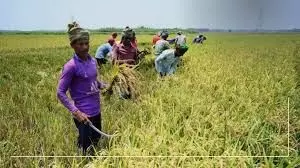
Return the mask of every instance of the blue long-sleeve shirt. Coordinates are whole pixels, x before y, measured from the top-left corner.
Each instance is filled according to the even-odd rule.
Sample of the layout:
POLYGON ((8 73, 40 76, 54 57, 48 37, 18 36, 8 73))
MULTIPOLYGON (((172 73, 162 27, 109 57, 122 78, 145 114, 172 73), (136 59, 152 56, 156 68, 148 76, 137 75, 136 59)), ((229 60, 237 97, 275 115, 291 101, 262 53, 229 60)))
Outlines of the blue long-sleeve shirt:
POLYGON ((110 53, 112 51, 112 47, 109 43, 105 43, 107 44, 104 44, 98 47, 97 51, 96 52, 95 57, 99 59, 104 58, 106 58, 109 52, 110 53))

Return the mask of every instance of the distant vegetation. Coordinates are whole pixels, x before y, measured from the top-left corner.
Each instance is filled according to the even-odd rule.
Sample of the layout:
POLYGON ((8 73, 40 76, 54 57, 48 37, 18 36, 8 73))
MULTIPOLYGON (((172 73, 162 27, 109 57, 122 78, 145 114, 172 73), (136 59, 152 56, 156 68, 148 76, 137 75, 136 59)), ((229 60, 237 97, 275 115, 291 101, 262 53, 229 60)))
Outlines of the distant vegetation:
MULTIPOLYGON (((179 31, 183 31, 187 33, 195 33, 199 31, 195 29, 184 29, 176 28, 160 29, 141 27, 139 27, 134 29, 137 34, 145 34, 152 35, 162 30, 168 30, 171 34, 179 31)), ((48 30, 50 31, 45 30, 37 31, 14 31, 0 30, 0 34, 20 34, 24 35, 29 34, 64 34, 67 32, 64 30, 54 31, 48 30)), ((122 32, 123 28, 115 28, 111 27, 111 28, 90 29, 91 30, 88 30, 94 34, 109 34, 112 32, 122 32)))
MULTIPOLYGON (((188 28, 184 29, 180 28, 167 28, 163 30, 168 30, 171 34, 180 31, 187 33, 216 32, 300 32, 300 29, 295 29, 297 28, 291 29, 272 30, 270 29, 218 29, 198 28, 188 28)), ((28 31, 10 30, 0 30, 0 34, 20 34, 24 35, 29 34, 64 34, 67 32, 64 30, 55 30, 57 31, 49 30, 28 31)), ((91 33, 98 34, 109 34, 112 32, 121 32, 123 28, 122 28, 106 27, 108 28, 90 29, 91 33)), ((140 27, 134 28, 137 34, 146 34, 151 35, 156 33, 164 29, 156 28, 150 28, 142 26, 140 27)))

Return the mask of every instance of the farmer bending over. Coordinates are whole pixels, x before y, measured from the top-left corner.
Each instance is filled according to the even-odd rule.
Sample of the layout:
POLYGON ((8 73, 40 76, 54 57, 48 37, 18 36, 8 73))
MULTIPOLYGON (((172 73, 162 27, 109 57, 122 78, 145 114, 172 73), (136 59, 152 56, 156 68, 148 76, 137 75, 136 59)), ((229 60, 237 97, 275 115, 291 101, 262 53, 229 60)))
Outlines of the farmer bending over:
POLYGON ((186 36, 181 33, 183 32, 179 31, 177 34, 177 35, 175 39, 175 45, 176 47, 185 46, 186 44, 186 36))
POLYGON ((194 37, 193 43, 198 43, 203 44, 203 43, 206 39, 206 37, 201 34, 199 35, 195 38, 194 37))
POLYGON ((97 80, 97 66, 96 60, 89 55, 89 32, 82 28, 75 22, 72 23, 68 25, 69 29, 68 30, 69 38, 71 47, 73 48, 75 52, 72 57, 64 66, 60 77, 58 86, 57 91, 57 97, 66 108, 70 111, 74 118, 74 121, 79 133, 78 142, 78 147, 82 150, 84 155, 86 155, 92 145, 96 145, 101 136, 86 124, 87 121, 91 121, 95 127, 101 130, 100 96, 99 89, 103 89, 105 85, 97 80), (73 103, 66 94, 69 90, 73 103))
POLYGON ((112 38, 112 39, 116 40, 116 39, 118 35, 116 32, 113 32, 110 39, 112 38))
POLYGON ((115 44, 115 40, 111 38, 112 39, 109 39, 107 43, 103 44, 100 46, 98 48, 95 55, 97 62, 99 66, 99 68, 102 64, 106 64, 107 61, 110 60, 112 49, 113 45, 115 44))
POLYGON ((156 57, 160 55, 163 51, 171 48, 169 42, 168 43, 167 39, 169 35, 170 34, 166 31, 163 31, 161 34, 161 39, 156 42, 154 50, 155 50, 154 53, 154 54, 156 57))
MULTIPOLYGON (((122 37, 122 40, 120 44, 114 46, 112 52, 113 64, 124 64, 135 65, 138 59, 138 52, 137 48, 132 45, 131 40, 131 34, 129 33, 124 33, 122 37)), ((125 99, 129 99, 131 98, 131 94, 129 93, 121 92, 120 94, 120 98, 125 99)))
POLYGON ((115 32, 113 32, 111 36, 108 40, 110 39, 114 39, 115 40, 115 44, 119 44, 120 42, 121 41, 117 40, 118 34, 115 32))
POLYGON ((176 47, 176 49, 168 49, 162 52, 155 60, 155 67, 157 71, 160 75, 162 77, 164 76, 173 74, 175 72, 180 59, 179 58, 184 55, 184 54, 188 49, 188 47, 186 46, 182 46, 180 47, 176 47))
POLYGON ((135 48, 131 42, 132 38, 132 34, 129 33, 131 32, 125 32, 124 34, 123 32, 121 43, 113 47, 112 55, 113 63, 119 64, 123 64, 125 63, 130 65, 134 65, 135 64, 137 60, 137 56, 138 52, 136 46, 135 48))
MULTIPOLYGON (((137 40, 135 35, 135 31, 132 29, 128 27, 130 26, 126 26, 122 33, 122 37, 123 38, 125 34, 126 34, 128 38, 130 38, 131 43, 133 47, 137 48, 137 40)), ((125 40, 121 39, 121 44, 122 42, 123 41, 125 40)))
MULTIPOLYGON (((175 47, 178 47, 187 48, 186 45, 186 36, 184 35, 183 34, 180 30, 177 34, 176 38, 175 39, 175 47)), ((179 62, 180 62, 182 62, 182 60, 180 57, 179 62)), ((181 64, 179 63, 178 63, 177 67, 178 66, 181 64)))
POLYGON ((152 45, 154 45, 155 47, 156 42, 160 40, 161 39, 160 36, 161 32, 159 32, 153 36, 152 41, 152 45))

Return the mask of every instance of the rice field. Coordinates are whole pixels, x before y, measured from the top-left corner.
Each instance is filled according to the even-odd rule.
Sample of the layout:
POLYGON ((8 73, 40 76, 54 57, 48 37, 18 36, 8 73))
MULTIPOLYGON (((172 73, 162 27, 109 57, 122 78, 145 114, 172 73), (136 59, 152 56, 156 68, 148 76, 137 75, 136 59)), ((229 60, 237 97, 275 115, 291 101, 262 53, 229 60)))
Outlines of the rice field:
MULTIPOLYGON (((300 124, 299 115, 300 47, 300 34, 256 34, 234 33, 211 33, 206 35, 208 39, 203 46, 190 44, 194 35, 188 35, 189 45, 189 51, 184 55, 182 63, 175 75, 161 80, 156 73, 153 66, 154 55, 147 56, 138 69, 142 75, 140 79, 141 87, 139 101, 121 100, 116 96, 109 97, 102 96, 102 113, 103 131, 111 134, 117 131, 119 135, 111 140, 103 139, 100 143, 97 151, 98 158, 47 157, 23 158, 10 156, 78 156, 78 151, 76 147, 77 131, 70 114, 60 103, 56 97, 56 88, 60 72, 64 63, 71 58, 73 51, 69 46, 67 36, 61 35, 0 35, 0 167, 152 167, 283 167, 288 167, 292 168, 300 166, 300 124)), ((92 35, 90 54, 94 55, 98 45, 105 42, 107 35, 92 35)), ((107 64, 100 72, 99 79, 110 82, 115 71, 107 64)), ((152 36, 146 35, 137 35, 139 44, 146 44, 152 42, 152 36)), ((147 46, 140 45, 140 50, 147 46)))

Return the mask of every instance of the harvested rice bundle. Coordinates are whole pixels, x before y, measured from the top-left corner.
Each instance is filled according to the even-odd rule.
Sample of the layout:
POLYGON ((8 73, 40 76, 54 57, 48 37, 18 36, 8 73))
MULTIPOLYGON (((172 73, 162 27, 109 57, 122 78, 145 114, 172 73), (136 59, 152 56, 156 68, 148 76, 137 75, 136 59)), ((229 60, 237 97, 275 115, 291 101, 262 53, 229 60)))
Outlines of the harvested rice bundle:
POLYGON ((109 86, 105 92, 106 95, 110 96, 115 92, 120 94, 121 95, 127 95, 129 99, 130 98, 135 99, 140 95, 140 85, 139 78, 142 76, 135 70, 136 66, 126 65, 128 64, 124 64, 119 66, 114 66, 114 74, 111 82, 109 86))

